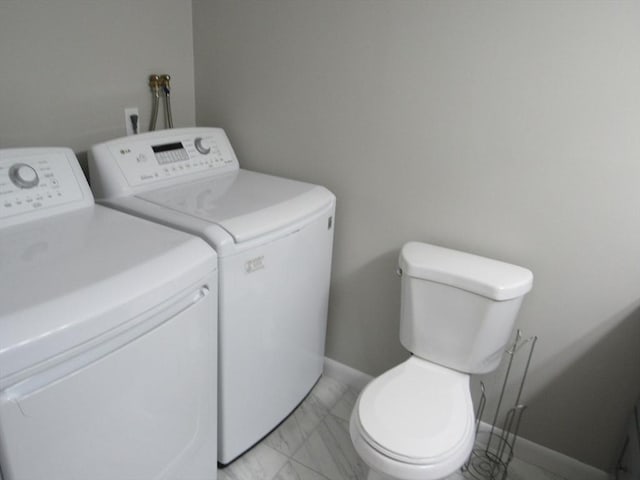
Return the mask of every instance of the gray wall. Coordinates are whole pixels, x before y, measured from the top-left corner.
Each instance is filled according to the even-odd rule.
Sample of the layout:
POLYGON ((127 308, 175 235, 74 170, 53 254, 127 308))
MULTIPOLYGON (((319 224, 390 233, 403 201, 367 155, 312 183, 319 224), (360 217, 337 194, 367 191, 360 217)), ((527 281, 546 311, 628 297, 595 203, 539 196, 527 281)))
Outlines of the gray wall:
POLYGON ((139 107, 143 130, 147 130, 150 113, 151 97, 147 84, 150 73, 168 73, 173 75, 172 107, 176 126, 193 125, 195 118, 191 0, 0 0, 0 148, 50 145, 71 147, 77 152, 84 152, 94 143, 125 135, 124 107, 139 107))
MULTIPOLYGON (((268 2, 195 0, 193 6, 198 124, 225 126, 245 167, 328 185, 339 197, 327 355, 370 374, 378 374, 406 357, 397 339, 398 279, 393 275, 398 248, 409 239, 428 241, 525 265, 535 272, 535 288, 525 301, 519 325, 540 338, 525 400, 530 405, 523 428, 525 437, 606 470, 613 464, 631 404, 640 393, 640 191, 640 2, 437 2, 272 0, 268 2)), ((139 106, 144 130, 151 110, 146 76, 151 72, 172 73, 174 118, 177 127, 194 124, 194 90, 191 0, 0 0, 0 147, 63 145, 83 153, 91 144, 124 134, 124 107, 139 106)))
POLYGON ((535 274, 535 288, 525 301, 518 326, 540 337, 524 401, 530 405, 523 427, 524 437, 602 469, 612 469, 630 410, 640 390, 640 2, 466 2, 338 0, 193 0, 197 123, 226 127, 243 167, 327 185, 338 197, 327 356, 375 376, 407 357, 398 340, 398 280, 394 273, 397 251, 406 240, 421 240, 489 256, 529 267, 535 274))

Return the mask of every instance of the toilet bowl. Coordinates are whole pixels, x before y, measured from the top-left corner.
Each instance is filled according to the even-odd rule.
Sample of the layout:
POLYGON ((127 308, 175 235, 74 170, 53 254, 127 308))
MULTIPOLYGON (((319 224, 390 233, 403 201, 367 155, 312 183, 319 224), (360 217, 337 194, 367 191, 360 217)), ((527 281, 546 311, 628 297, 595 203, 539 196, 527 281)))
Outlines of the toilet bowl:
POLYGON ((470 454, 474 439, 474 413, 469 387, 469 376, 413 356, 406 361, 373 380, 359 396, 350 421, 350 434, 356 450, 362 459, 374 470, 387 475, 376 478, 399 478, 409 480, 425 480, 440 479, 457 470, 470 454))
POLYGON ((412 354, 410 358, 371 381, 359 395, 350 418, 350 435, 356 451, 370 468, 368 480, 438 480, 446 477, 462 466, 472 452, 475 436, 475 416, 470 390, 470 374, 491 371, 497 367, 509 337, 523 297, 530 290, 533 276, 529 270, 502 262, 427 244, 409 242, 401 251, 399 266, 402 273, 401 342, 412 354))

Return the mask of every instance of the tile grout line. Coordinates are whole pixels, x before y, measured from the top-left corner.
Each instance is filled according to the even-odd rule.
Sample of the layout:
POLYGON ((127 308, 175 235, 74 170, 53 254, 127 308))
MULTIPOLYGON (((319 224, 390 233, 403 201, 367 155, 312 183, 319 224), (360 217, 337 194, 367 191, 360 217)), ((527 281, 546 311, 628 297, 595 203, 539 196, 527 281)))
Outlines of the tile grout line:
MULTIPOLYGON (((327 408, 326 413, 323 414, 320 420, 317 424, 309 433, 304 439, 298 447, 288 458, 292 462, 294 462, 307 468, 320 476, 325 479, 330 480, 330 479, 310 466, 298 461, 293 458, 296 454, 296 453, 302 449, 314 433, 320 426, 329 415, 339 419, 341 418, 332 414, 331 411, 348 393, 348 388, 338 399, 331 407, 327 408)), ((278 473, 279 474, 286 464, 286 462, 278 473)), ((278 475, 277 475, 272 478, 274 478, 278 475)))

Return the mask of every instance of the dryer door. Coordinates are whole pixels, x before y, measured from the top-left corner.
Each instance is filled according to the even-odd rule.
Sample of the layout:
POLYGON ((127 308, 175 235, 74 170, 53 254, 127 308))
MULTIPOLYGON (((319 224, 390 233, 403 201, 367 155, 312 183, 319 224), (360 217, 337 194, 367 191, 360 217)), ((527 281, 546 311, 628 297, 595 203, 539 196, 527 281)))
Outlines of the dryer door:
MULTIPOLYGON (((215 472, 216 400, 215 392, 216 372, 215 362, 216 326, 214 314, 217 308, 215 290, 211 291, 204 285, 167 301, 139 318, 133 327, 121 332, 107 332, 89 348, 80 345, 81 352, 68 352, 53 359, 26 378, 0 392, 0 467, 5 480, 41 479, 58 480, 103 480, 126 479, 205 478, 215 472)), ((209 282, 215 288, 215 279, 209 282)))

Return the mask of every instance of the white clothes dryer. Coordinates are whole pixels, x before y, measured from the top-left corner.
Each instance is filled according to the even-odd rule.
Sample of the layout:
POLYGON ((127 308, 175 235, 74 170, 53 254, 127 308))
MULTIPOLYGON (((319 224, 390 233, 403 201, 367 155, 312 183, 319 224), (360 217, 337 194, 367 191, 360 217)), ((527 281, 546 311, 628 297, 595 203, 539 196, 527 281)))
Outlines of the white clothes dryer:
POLYGON ((219 263, 219 345, 218 462, 226 465, 251 447, 287 417, 306 396, 320 376, 323 368, 333 235, 335 196, 324 187, 240 169, 236 156, 224 131, 217 128, 186 128, 149 133, 115 140, 95 146, 90 151, 89 168, 92 187, 98 201, 106 205, 198 235, 215 248, 219 263))
POLYGON ((95 204, 93 197, 73 152, 65 148, 0 150, 0 477, 4 480, 46 479, 51 480, 135 480, 214 479, 216 475, 216 369, 211 367, 216 357, 217 261, 215 252, 199 238, 95 204))

